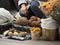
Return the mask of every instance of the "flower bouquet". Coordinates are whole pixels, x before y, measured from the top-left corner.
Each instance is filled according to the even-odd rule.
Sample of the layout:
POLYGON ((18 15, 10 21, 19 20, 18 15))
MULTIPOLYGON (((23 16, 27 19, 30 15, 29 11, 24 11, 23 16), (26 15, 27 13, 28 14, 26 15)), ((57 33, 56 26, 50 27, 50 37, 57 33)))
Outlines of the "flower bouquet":
POLYGON ((50 0, 46 2, 42 2, 42 3, 39 7, 39 8, 44 14, 49 15, 50 15, 50 14, 53 9, 53 7, 55 7, 56 2, 57 4, 57 0, 50 0))
POLYGON ((53 19, 56 20, 57 23, 60 24, 60 0, 51 0, 47 2, 43 2, 41 6, 39 6, 39 7, 44 14, 52 16, 53 19))

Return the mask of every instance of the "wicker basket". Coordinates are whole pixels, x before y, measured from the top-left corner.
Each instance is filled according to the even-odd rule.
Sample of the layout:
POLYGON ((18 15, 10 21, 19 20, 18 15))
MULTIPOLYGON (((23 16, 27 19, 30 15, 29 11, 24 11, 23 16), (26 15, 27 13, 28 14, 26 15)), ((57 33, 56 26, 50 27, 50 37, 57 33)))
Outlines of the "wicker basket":
POLYGON ((56 29, 50 29, 52 30, 48 29, 50 30, 46 29, 42 29, 42 34, 43 40, 52 40, 50 41, 56 40, 57 32, 56 34, 56 29))
POLYGON ((40 40, 40 31, 36 31, 36 32, 31 31, 31 34, 32 40, 40 40))

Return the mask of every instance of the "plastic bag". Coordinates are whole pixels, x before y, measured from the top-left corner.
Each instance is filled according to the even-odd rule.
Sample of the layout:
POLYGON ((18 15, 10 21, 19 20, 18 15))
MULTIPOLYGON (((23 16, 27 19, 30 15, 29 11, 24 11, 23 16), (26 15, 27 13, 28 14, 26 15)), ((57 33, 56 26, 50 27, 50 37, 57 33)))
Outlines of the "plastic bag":
POLYGON ((9 11, 4 9, 5 8, 0 8, 0 24, 3 23, 10 21, 8 22, 10 22, 14 20, 14 18, 10 13, 9 11))
POLYGON ((57 22, 56 24, 55 20, 52 19, 52 17, 50 17, 46 19, 41 19, 41 27, 47 29, 56 29, 57 27, 57 22))

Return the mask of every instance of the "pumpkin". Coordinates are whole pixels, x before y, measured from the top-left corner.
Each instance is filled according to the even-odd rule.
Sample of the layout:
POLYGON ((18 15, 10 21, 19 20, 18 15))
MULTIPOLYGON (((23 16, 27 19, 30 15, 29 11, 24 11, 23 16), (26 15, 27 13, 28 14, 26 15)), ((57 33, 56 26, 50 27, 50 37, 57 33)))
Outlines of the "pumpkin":
POLYGON ((18 32, 14 32, 14 36, 18 36, 18 32))
POLYGON ((41 21, 40 18, 33 16, 32 16, 29 21, 29 25, 32 26, 39 26, 41 21))
POLYGON ((8 35, 9 31, 9 30, 5 31, 4 31, 3 35, 6 36, 8 35))
POLYGON ((37 21, 33 21, 31 24, 31 26, 40 26, 40 22, 37 21))
POLYGON ((9 32, 8 34, 11 38, 14 34, 13 32, 9 32))
POLYGON ((20 23, 20 17, 17 17, 15 23, 18 24, 20 23))
POLYGON ((17 36, 21 37, 25 37, 27 34, 27 32, 21 32, 17 34, 19 35, 17 36))
POLYGON ((29 24, 30 26, 32 22, 37 20, 37 17, 33 16, 29 19, 29 24))
POLYGON ((16 18, 17 22, 16 23, 23 26, 28 25, 28 19, 25 17, 21 17, 17 19, 16 18))

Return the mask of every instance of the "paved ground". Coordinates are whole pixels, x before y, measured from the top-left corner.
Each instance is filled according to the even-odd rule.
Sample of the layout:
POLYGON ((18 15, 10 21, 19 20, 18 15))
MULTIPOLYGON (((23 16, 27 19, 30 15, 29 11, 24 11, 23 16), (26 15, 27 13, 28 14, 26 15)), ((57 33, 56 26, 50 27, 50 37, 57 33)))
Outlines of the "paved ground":
POLYGON ((0 39, 0 45, 60 45, 60 41, 37 41, 29 40, 21 41, 8 39, 0 39))

